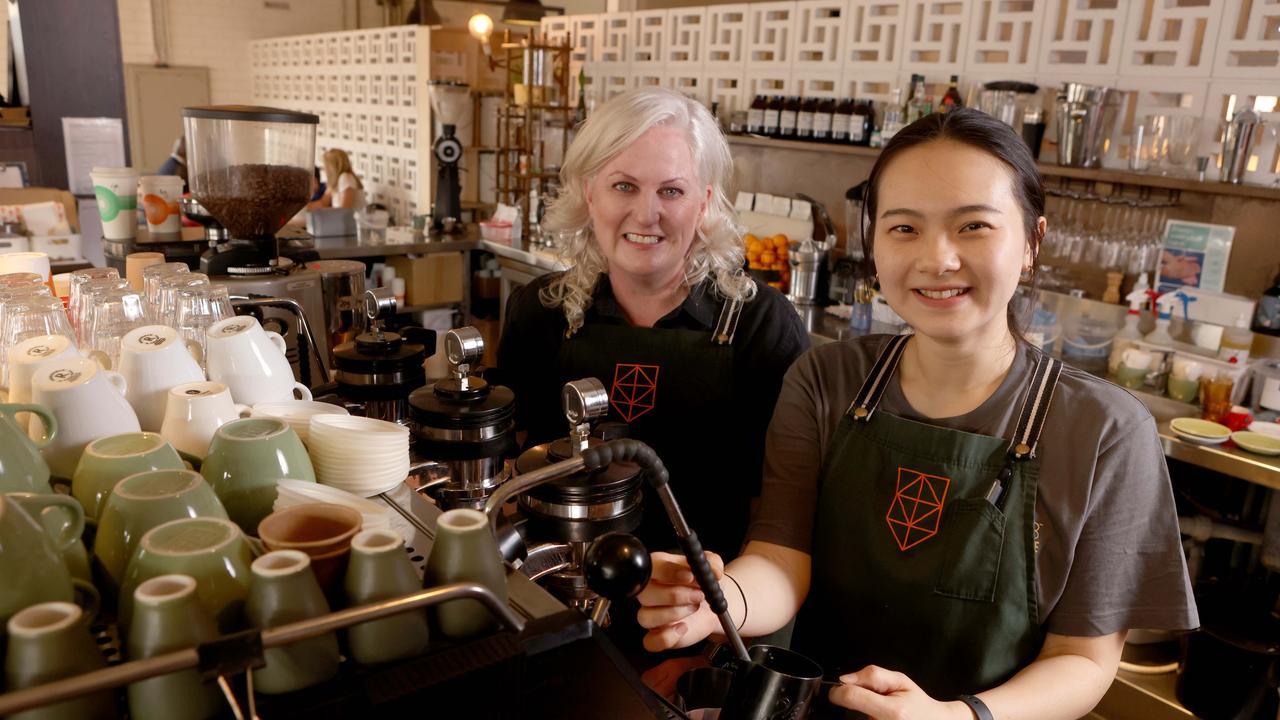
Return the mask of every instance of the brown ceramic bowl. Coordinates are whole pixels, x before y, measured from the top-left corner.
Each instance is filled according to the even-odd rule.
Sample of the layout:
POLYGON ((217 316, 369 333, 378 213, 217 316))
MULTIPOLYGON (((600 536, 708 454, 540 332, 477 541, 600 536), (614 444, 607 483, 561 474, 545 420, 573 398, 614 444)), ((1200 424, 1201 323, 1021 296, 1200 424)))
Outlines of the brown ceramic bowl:
POLYGON ((322 503, 310 503, 290 507, 274 512, 262 520, 258 526, 258 535, 269 550, 293 549, 304 552, 315 561, 335 553, 341 554, 349 550, 351 540, 361 528, 362 516, 358 511, 341 505, 322 503))

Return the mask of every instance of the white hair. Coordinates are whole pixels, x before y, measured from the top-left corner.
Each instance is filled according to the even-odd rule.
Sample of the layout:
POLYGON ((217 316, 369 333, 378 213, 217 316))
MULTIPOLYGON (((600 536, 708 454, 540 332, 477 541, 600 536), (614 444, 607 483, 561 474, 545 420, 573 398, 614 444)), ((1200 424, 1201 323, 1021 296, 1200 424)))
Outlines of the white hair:
POLYGON ((545 307, 563 309, 570 335, 581 327, 600 274, 608 269, 606 260, 594 238, 585 186, 600 170, 655 125, 684 130, 700 181, 711 188, 711 196, 685 261, 684 282, 690 286, 712 276, 716 293, 728 299, 750 300, 757 288, 742 270, 744 254, 742 235, 724 188, 732 174, 733 162, 726 142, 715 119, 703 105, 676 92, 647 86, 621 94, 598 107, 579 128, 577 136, 568 150, 560 174, 560 196, 549 205, 542 227, 557 234, 559 250, 569 269, 542 289, 540 298, 545 307))

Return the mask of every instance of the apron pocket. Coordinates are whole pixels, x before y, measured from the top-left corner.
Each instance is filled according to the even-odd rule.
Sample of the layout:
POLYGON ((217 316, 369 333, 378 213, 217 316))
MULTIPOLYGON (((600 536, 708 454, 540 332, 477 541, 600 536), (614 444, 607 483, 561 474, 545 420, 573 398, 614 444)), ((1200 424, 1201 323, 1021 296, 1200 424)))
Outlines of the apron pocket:
POLYGON ((940 541, 947 547, 943 554, 945 561, 940 567, 934 593, 960 599, 993 602, 1001 560, 1006 516, 983 497, 958 500, 949 509, 949 517, 944 518, 940 541))

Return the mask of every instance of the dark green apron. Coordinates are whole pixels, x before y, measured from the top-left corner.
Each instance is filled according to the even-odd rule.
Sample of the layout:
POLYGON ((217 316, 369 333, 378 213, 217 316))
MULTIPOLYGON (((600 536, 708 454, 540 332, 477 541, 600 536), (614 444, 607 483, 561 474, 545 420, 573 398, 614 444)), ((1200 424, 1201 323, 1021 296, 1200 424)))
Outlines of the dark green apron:
POLYGON ((889 341, 834 433, 823 470, 815 528, 811 590, 797 620, 794 648, 820 662, 829 678, 873 664, 906 674, 935 699, 950 700, 962 693, 977 693, 1003 683, 1036 658, 1043 640, 1038 615, 1033 523, 1039 469, 1034 450, 1062 364, 1042 355, 1033 374, 1012 440, 941 428, 876 411, 910 336, 902 335, 889 341))
MULTIPOLYGON (((696 530, 705 548, 729 557, 737 556, 746 532, 751 497, 758 494, 759 477, 752 482, 736 464, 735 446, 741 441, 736 432, 733 391, 734 371, 732 343, 742 305, 740 301, 724 302, 715 328, 711 332, 685 329, 635 327, 627 325, 588 324, 562 343, 557 362, 561 383, 586 377, 598 378, 610 392, 610 406, 607 420, 627 426, 627 436, 647 443, 659 454, 670 474, 670 484, 688 522, 696 530)), ((646 484, 643 522, 635 534, 653 551, 677 547, 674 532, 662 506, 646 484)))

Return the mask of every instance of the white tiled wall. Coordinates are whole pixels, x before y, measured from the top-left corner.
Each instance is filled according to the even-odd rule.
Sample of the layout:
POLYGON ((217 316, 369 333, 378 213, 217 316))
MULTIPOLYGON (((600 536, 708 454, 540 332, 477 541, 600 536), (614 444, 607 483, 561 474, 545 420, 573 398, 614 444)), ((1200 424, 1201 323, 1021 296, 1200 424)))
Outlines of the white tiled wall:
MULTIPOLYGON (((1103 164, 1122 168, 1126 162, 1124 137, 1132 124, 1153 113, 1200 116, 1203 154, 1216 154, 1225 110, 1255 103, 1255 98, 1280 96, 1280 0, 855 0, 775 0, 759 2, 548 18, 542 24, 550 36, 572 38, 593 90, 601 100, 627 87, 655 84, 676 88, 704 102, 718 101, 723 111, 745 108, 756 92, 848 96, 887 100, 893 88, 905 86, 911 73, 924 72, 936 94, 951 73, 961 75, 962 91, 990 80, 1023 80, 1051 88, 1072 80, 1111 86, 1124 93, 1125 114, 1103 164), (610 24, 630 28, 630 65, 600 55, 600 28, 610 24), (666 46, 681 37, 681 52, 675 55, 666 46), (691 22, 697 32, 680 31, 691 22)), ((1266 184, 1280 181, 1280 149, 1268 134, 1253 158, 1246 182, 1266 184)), ((1258 101, 1258 108, 1273 120, 1280 112, 1269 101, 1258 101)))
POLYGON ((320 117, 316 143, 317 165, 327 148, 346 150, 371 202, 385 203, 396 221, 406 223, 412 214, 426 213, 431 204, 431 180, 429 172, 431 117, 426 83, 429 78, 430 29, 419 26, 398 26, 368 30, 295 36, 250 42, 252 103, 315 113, 320 117))
MULTIPOLYGON (((343 27, 343 0, 290 0, 279 7, 269 7, 261 0, 165 0, 168 9, 169 45, 169 62, 173 65, 201 66, 210 68, 211 101, 216 104, 247 103, 251 98, 251 77, 249 42, 256 39, 336 30, 343 27)), ((123 63, 151 64, 156 60, 152 32, 151 0, 117 0, 123 63)))

